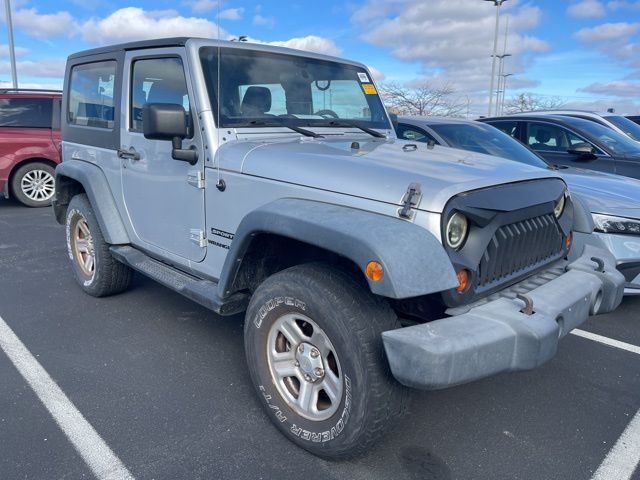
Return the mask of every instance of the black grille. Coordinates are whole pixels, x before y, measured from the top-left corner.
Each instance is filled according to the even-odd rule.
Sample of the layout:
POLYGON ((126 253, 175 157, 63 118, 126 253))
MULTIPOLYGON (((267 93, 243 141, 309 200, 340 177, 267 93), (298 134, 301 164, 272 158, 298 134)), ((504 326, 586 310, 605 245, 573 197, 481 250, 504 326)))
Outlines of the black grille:
POLYGON ((478 270, 477 287, 481 288, 499 281, 501 282, 528 272, 538 267, 546 264, 562 256, 564 237, 552 213, 500 227, 495 233, 482 257, 478 270))

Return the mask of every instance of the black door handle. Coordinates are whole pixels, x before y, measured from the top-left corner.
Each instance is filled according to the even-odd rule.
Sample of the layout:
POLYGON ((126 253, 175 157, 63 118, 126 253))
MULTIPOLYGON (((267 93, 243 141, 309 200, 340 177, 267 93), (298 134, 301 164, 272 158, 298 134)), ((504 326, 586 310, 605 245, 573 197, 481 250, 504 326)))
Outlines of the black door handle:
POLYGON ((133 147, 129 150, 119 149, 117 150, 117 154, 119 158, 124 158, 134 160, 140 160, 140 155, 133 147))

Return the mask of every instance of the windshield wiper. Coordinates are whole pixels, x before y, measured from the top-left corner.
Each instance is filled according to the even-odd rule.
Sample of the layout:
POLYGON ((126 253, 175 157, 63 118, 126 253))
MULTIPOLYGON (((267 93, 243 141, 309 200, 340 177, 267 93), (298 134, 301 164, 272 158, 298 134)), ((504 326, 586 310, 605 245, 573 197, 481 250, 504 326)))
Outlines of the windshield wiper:
POLYGON ((296 132, 309 137, 318 138, 324 138, 324 136, 316 133, 312 131, 295 126, 286 124, 284 122, 271 120, 267 122, 259 120, 253 120, 248 123, 252 125, 269 126, 282 126, 290 129, 296 132))
POLYGON ((330 126, 341 127, 352 128, 356 128, 377 138, 385 138, 387 136, 375 130, 355 124, 355 123, 339 121, 331 121, 327 123, 330 126))

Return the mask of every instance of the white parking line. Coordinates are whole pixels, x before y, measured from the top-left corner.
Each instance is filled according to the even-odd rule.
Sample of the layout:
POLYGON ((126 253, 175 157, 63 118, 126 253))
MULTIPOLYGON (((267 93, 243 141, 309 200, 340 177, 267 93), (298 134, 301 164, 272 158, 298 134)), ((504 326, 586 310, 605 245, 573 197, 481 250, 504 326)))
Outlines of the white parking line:
POLYGON ((0 346, 16 368, 33 390, 91 470, 99 480, 130 480, 134 478, 131 474, 91 425, 63 392, 0 316, 0 346))
POLYGON ((640 411, 638 411, 614 446, 606 456, 604 461, 593 475, 592 480, 627 480, 631 479, 637 466, 640 462, 640 411))
POLYGON ((640 354, 640 347, 627 343, 616 340, 596 334, 578 329, 574 329, 569 333, 588 339, 613 347, 627 351, 633 353, 640 354))

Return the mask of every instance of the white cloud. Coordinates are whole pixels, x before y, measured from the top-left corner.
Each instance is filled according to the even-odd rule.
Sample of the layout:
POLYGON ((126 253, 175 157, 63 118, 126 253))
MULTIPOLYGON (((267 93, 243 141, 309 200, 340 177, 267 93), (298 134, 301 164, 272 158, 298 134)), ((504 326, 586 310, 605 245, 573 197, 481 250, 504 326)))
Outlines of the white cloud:
POLYGON ((632 23, 621 22, 617 23, 607 23, 599 25, 595 27, 583 28, 574 34, 574 38, 584 42, 593 42, 591 43, 613 40, 624 39, 629 38, 640 30, 640 22, 632 23))
MULTIPOLYGON (((62 80, 58 83, 45 83, 23 82, 19 81, 18 84, 19 88, 32 89, 57 90, 62 90, 62 80)), ((0 81, 0 88, 11 88, 12 86, 11 82, 5 81, 0 81)))
POLYGON ((567 14, 575 18, 599 18, 606 15, 606 11, 602 2, 598 0, 583 0, 569 6, 567 9, 567 14))
POLYGON ((628 1, 610 1, 607 5, 608 8, 614 11, 622 9, 640 10, 640 1, 636 1, 632 2, 628 1))
MULTIPOLYGON (((396 58, 421 65, 421 77, 453 86, 456 90, 486 94, 489 86, 496 10, 490 3, 477 0, 431 0, 427 2, 418 2, 407 0, 369 0, 353 13, 352 22, 364 32, 361 38, 379 48, 390 49, 396 58)), ((544 40, 524 33, 540 24, 542 11, 531 3, 515 0, 504 4, 501 10, 499 48, 502 52, 505 24, 505 19, 509 17, 509 31, 507 53, 513 55, 506 60, 507 73, 522 74, 534 54, 550 50, 550 45, 544 40)), ((531 85, 532 81, 525 78, 509 79, 511 86, 531 85)))
POLYGON ((73 30, 72 28, 74 23, 73 18, 70 13, 63 11, 51 14, 39 14, 35 8, 18 10, 14 12, 12 17, 13 25, 25 32, 29 36, 40 39, 45 39, 58 36, 68 36, 73 30))
MULTIPOLYGON (((66 60, 63 58, 56 58, 52 59, 46 59, 35 61, 30 60, 18 61, 16 65, 17 72, 19 76, 41 77, 50 78, 62 78, 64 74, 66 60)), ((10 62, 0 62, 0 73, 5 74, 10 72, 10 62)))
POLYGON ((608 96, 626 97, 633 98, 633 97, 638 98, 640 90, 640 82, 635 82, 623 80, 618 80, 605 83, 595 83, 583 88, 579 89, 579 91, 584 92, 608 96))
POLYGON ((261 43, 265 43, 269 45, 278 46, 301 50, 336 56, 340 55, 341 51, 340 49, 333 40, 313 35, 310 35, 305 37, 294 38, 284 41, 262 42, 251 39, 252 42, 261 43))
MULTIPOLYGON (((4 44, 0 44, 0 57, 9 57, 9 49, 8 45, 4 44)), ((16 57, 22 56, 23 55, 29 52, 29 49, 23 47, 17 46, 14 49, 16 57)))
MULTIPOLYGON (((203 18, 179 16, 174 10, 152 11, 146 11, 137 7, 128 7, 117 10, 103 19, 93 18, 82 24, 79 29, 85 41, 96 44, 108 44, 147 39, 173 37, 178 35, 187 36, 216 38, 218 34, 218 27, 212 22, 203 18)), ((220 34, 221 38, 227 38, 228 34, 221 29, 220 34)))
POLYGON ((219 5, 216 0, 196 0, 189 4, 193 12, 198 13, 203 13, 208 12, 212 10, 219 5))
POLYGON ((275 22, 275 20, 271 17, 267 17, 258 13, 253 16, 253 17, 252 21, 253 25, 260 26, 266 26, 270 27, 274 26, 275 22))
POLYGON ((373 78, 376 82, 381 82, 385 80, 386 76, 383 72, 376 68, 371 66, 367 66, 367 67, 371 74, 373 78))
POLYGON ((244 8, 232 8, 228 9, 222 10, 218 16, 219 19, 234 20, 240 20, 244 13, 244 8))

